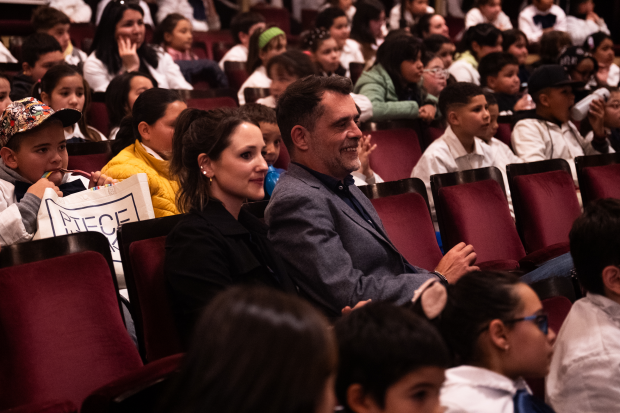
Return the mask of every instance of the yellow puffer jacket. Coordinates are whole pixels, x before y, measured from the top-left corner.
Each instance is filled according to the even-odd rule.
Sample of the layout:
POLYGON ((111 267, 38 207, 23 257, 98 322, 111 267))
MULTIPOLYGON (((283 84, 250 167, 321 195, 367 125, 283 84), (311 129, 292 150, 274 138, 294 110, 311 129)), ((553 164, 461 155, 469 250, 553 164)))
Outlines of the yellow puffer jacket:
POLYGON ((155 217, 161 217, 179 214, 175 204, 175 197, 178 190, 178 183, 169 179, 169 162, 158 159, 147 153, 141 142, 137 141, 123 150, 116 156, 102 169, 102 173, 107 175, 120 181, 138 173, 146 173, 148 177, 148 182, 152 199, 155 217))

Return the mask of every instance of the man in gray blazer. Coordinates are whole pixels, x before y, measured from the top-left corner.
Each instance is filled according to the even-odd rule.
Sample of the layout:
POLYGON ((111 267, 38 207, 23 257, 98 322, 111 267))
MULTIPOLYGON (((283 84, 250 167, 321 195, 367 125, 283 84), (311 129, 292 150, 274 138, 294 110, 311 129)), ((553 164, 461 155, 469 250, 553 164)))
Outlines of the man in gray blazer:
POLYGON ((348 78, 309 76, 289 86, 278 102, 277 115, 282 138, 291 156, 288 172, 283 174, 275 188, 265 215, 269 228, 269 238, 287 265, 291 276, 298 286, 301 294, 308 298, 331 316, 338 316, 342 308, 366 300, 388 300, 401 304, 411 300, 416 289, 430 277, 445 283, 454 282, 467 272, 478 269, 474 264, 476 257, 473 247, 462 243, 448 252, 435 269, 422 269, 409 264, 390 240, 372 204, 354 184, 350 174, 361 166, 356 150, 362 134, 357 125, 359 110, 350 95, 352 85, 348 78))

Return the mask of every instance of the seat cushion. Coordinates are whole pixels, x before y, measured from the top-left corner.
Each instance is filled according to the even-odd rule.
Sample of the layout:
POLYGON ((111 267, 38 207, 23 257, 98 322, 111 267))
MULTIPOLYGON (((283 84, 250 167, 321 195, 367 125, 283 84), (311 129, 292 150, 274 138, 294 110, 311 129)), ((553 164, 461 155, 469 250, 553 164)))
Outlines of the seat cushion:
POLYGON ((593 199, 610 198, 615 198, 620 199, 620 164, 612 164, 614 165, 609 165, 594 167, 588 167, 583 169, 583 173, 587 183, 589 185, 593 199))

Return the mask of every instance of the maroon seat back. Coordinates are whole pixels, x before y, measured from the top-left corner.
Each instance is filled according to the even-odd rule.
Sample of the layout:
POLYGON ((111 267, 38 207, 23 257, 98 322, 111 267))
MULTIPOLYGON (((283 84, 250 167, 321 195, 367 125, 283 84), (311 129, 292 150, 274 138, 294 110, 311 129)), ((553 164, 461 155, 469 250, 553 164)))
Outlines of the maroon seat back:
POLYGON ((392 181, 409 178, 414 167, 422 155, 417 135, 412 129, 398 129, 381 130, 371 132, 372 139, 370 143, 377 144, 377 146, 370 156, 370 167, 385 181, 392 181))
POLYGON ((517 261, 525 256, 525 251, 518 235, 504 191, 498 182, 493 179, 489 179, 449 186, 437 186, 437 178, 443 175, 433 175, 430 180, 434 185, 433 194, 444 247, 446 251, 460 242, 474 245, 478 262, 504 260, 517 261))
POLYGON ((100 142, 68 143, 67 145, 67 151, 69 156, 68 165, 68 169, 76 169, 88 172, 99 171, 108 163, 111 158, 111 141, 104 141, 100 142))
POLYGON ((583 173, 585 178, 585 182, 589 187, 592 198, 590 199, 613 198, 620 199, 620 164, 613 164, 611 165, 607 165, 595 167, 588 167, 583 169, 583 173))
POLYGON ((222 59, 220 57, 219 59, 213 54, 215 46, 218 43, 230 45, 231 48, 234 42, 231 32, 227 30, 221 30, 219 31, 195 32, 194 31, 193 36, 195 41, 203 42, 206 46, 207 58, 218 61, 222 59))
POLYGON ((357 81, 363 72, 364 68, 364 63, 354 62, 350 62, 349 65, 350 76, 353 84, 355 85, 357 81))
POLYGON ((133 242, 129 247, 129 253, 136 290, 140 298, 139 304, 140 308, 135 310, 141 313, 146 359, 150 362, 182 351, 165 284, 163 268, 165 253, 165 236, 133 242))
POLYGON ((283 143, 281 143, 280 148, 280 153, 278 158, 274 164, 274 167, 279 168, 286 170, 288 170, 288 166, 290 162, 290 156, 288 151, 286 147, 283 143))
POLYGON ((25 405, 12 409, 10 409, 9 413, 77 413, 78 409, 72 401, 66 400, 51 400, 49 401, 36 403, 32 403, 25 405))
POLYGON ((246 87, 244 90, 244 95, 246 103, 256 103, 257 100, 263 98, 270 96, 270 88, 262 88, 246 87))
POLYGON ((70 27, 70 33, 72 44, 76 47, 80 49, 88 54, 90 50, 86 46, 84 43, 84 39, 90 39, 88 46, 92 45, 92 40, 94 37, 96 27, 90 23, 72 23, 70 27))
POLYGON ((249 76, 245 66, 245 62, 238 62, 226 61, 224 63, 225 73, 229 81, 230 87, 236 91, 240 89, 243 84, 249 76))
POLYGON ((457 17, 447 16, 445 19, 448 27, 451 40, 456 42, 459 35, 465 28, 465 19, 457 17))
POLYGON ((513 203, 519 203, 515 210, 522 234, 523 244, 528 252, 533 252, 557 243, 568 242, 568 236, 574 220, 580 215, 581 211, 574 184, 571 174, 563 170, 516 176, 511 185, 516 189, 512 194, 513 203))
POLYGON ((507 145, 512 149, 511 135, 512 131, 512 125, 508 123, 499 123, 498 125, 498 129, 495 135, 495 138, 501 141, 507 145))
POLYGON ((109 124, 109 120, 107 108, 104 102, 91 101, 89 107, 87 111, 87 116, 88 124, 99 131, 107 137, 110 131, 109 124))
POLYGON ((215 98, 191 98, 187 100, 187 106, 191 108, 195 108, 205 110, 209 110, 224 107, 236 108, 238 106, 236 101, 229 97, 217 97, 215 98))
POLYGON ((67 399, 79 406, 91 391, 142 366, 140 357, 124 326, 119 310, 114 281, 105 257, 95 251, 88 251, 0 269, 0 323, 2 330, 0 337, 0 387, 0 409, 6 409, 28 403, 34 403, 57 399, 67 399))
POLYGON ((256 12, 260 14, 265 18, 267 25, 274 25, 280 28, 285 34, 289 35, 291 34, 290 27, 290 15, 288 9, 282 8, 274 7, 259 3, 255 6, 251 8, 251 11, 256 12))
POLYGON ((234 43, 230 42, 216 42, 212 44, 212 51, 213 59, 214 61, 219 62, 229 50, 233 47, 234 47, 234 43))

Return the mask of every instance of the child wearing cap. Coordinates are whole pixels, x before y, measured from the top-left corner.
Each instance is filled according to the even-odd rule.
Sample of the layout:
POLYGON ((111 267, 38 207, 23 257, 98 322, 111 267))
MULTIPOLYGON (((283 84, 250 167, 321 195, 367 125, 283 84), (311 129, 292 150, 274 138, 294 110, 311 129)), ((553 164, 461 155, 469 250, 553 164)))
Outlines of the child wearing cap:
POLYGON ((247 88, 269 88, 271 84, 271 80, 267 74, 266 66, 269 60, 273 57, 286 52, 287 40, 284 31, 277 27, 272 27, 265 30, 256 30, 251 36, 250 41, 248 59, 246 65, 247 73, 251 75, 242 85, 238 93, 238 100, 240 105, 245 105, 245 100, 244 90, 247 88))
POLYGON ((512 146, 516 154, 526 162, 531 162, 559 158, 567 160, 571 168, 576 185, 578 182, 574 162, 574 158, 578 156, 599 154, 613 152, 609 144, 604 126, 605 105, 601 100, 595 100, 591 103, 588 115, 588 119, 593 130, 584 138, 570 120, 570 111, 574 103, 575 96, 573 88, 584 84, 572 80, 562 66, 556 65, 543 65, 535 70, 529 80, 529 92, 536 104, 536 108, 528 118, 523 119, 516 123, 511 136, 512 146))
MULTIPOLYGON (((63 109, 56 112, 48 106, 33 98, 27 98, 12 103, 5 109, 0 120, 0 246, 29 241, 37 230, 37 216, 41 201, 47 188, 51 188, 60 196, 72 194, 87 189, 81 178, 60 172, 59 168, 67 168, 68 160, 65 137, 63 128, 73 125, 80 119, 81 115, 79 111, 72 109, 63 109), (41 176, 52 171, 51 175, 44 178, 41 176)), ((99 172, 93 172, 87 186, 92 187, 117 182, 99 172)))

